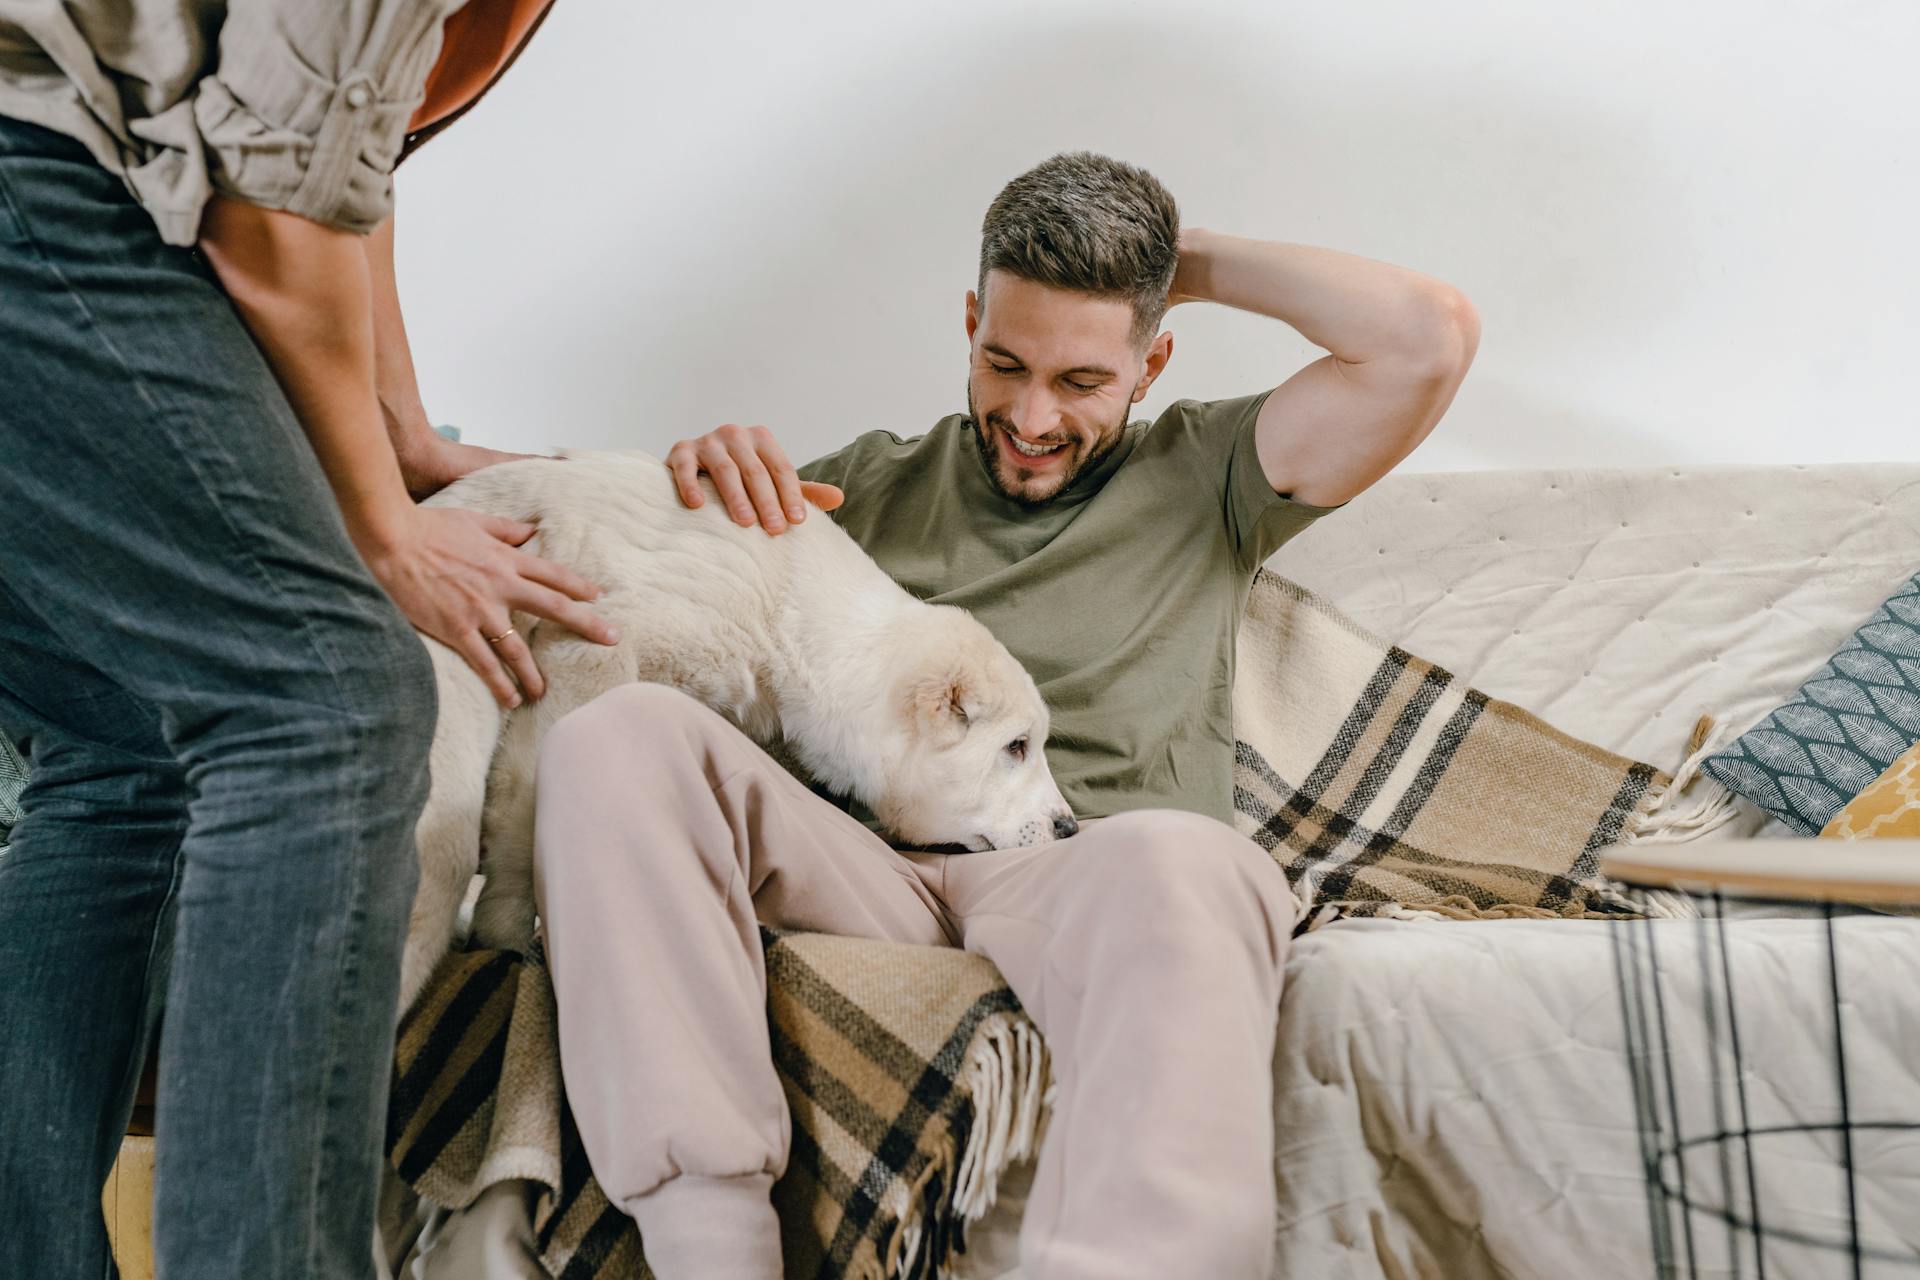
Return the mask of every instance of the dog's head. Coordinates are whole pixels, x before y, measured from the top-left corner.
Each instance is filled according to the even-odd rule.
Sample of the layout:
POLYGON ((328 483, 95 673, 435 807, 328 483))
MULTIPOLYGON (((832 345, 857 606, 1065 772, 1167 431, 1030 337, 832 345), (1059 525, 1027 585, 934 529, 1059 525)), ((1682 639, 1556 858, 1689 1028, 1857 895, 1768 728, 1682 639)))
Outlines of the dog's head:
POLYGON ((884 765, 882 784, 868 804, 877 819, 902 843, 917 845, 957 844, 974 851, 1034 844, 1075 830, 1071 811, 1053 780, 1043 749, 1049 730, 1049 712, 1029 674, 981 623, 959 608, 935 605, 917 621, 901 650, 910 655, 886 695, 888 712, 895 722, 897 751, 884 765))

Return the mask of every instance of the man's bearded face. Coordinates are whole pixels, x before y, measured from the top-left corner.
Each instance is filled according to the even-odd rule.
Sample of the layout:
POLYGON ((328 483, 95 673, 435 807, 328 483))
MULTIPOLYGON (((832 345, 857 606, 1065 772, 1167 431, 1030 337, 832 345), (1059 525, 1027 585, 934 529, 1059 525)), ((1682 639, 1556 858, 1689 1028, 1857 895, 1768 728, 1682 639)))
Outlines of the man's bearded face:
POLYGON ((1026 506, 1040 506, 1053 499, 1111 452, 1123 434, 1143 368, 1142 353, 1133 338, 1133 310, 1128 302, 1042 285, 996 270, 988 274, 988 305, 974 307, 967 406, 990 481, 1003 496, 1026 506))

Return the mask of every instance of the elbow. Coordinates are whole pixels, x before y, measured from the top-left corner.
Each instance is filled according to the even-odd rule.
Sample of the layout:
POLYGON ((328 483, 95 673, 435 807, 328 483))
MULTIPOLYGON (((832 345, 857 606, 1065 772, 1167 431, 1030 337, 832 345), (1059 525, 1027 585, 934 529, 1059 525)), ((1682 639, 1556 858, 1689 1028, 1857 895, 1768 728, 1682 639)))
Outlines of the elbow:
POLYGON ((1416 359, 1421 369, 1433 380, 1456 380, 1463 376, 1476 354, 1480 335, 1480 322, 1477 310, 1469 299, 1457 289, 1445 287, 1436 291, 1428 306, 1429 318, 1423 328, 1416 359))

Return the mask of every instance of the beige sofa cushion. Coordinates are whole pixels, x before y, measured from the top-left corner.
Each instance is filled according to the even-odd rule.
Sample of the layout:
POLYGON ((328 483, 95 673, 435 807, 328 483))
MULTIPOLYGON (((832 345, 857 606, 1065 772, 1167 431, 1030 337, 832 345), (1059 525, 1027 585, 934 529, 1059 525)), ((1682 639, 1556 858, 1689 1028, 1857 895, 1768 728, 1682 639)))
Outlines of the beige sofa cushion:
MULTIPOLYGON (((1708 713, 1721 722, 1719 741, 1745 730, 1790 694, 1920 562, 1920 463, 1901 463, 1415 473, 1395 473, 1287 544, 1268 567, 1327 595, 1367 627, 1494 695, 1517 702, 1565 731, 1670 770, 1680 763, 1695 718, 1708 713)), ((1753 809, 1728 835, 1756 829, 1765 816, 1753 809)))

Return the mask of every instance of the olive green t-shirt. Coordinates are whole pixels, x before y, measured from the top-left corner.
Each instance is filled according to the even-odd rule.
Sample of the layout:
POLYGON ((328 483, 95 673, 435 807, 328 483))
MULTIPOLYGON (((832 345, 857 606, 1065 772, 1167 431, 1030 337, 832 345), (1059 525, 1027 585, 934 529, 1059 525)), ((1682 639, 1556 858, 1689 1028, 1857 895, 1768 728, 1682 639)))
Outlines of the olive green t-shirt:
POLYGON ((885 429, 864 433, 846 447, 797 468, 800 478, 839 485, 847 498, 831 516, 900 585, 921 600, 964 607, 989 628, 1030 673, 1051 711, 1051 731, 1045 749, 1052 773, 1076 816, 1086 818, 1146 807, 1177 807, 1231 822, 1234 743, 1231 715, 1236 630, 1258 566, 1285 542, 1330 510, 1276 494, 1261 471, 1253 432, 1263 393, 1224 401, 1177 401, 1152 422, 1134 421, 1110 453, 1049 503, 1029 510, 1000 495, 989 479, 973 422, 963 414, 942 418, 927 434, 904 439, 885 429))

